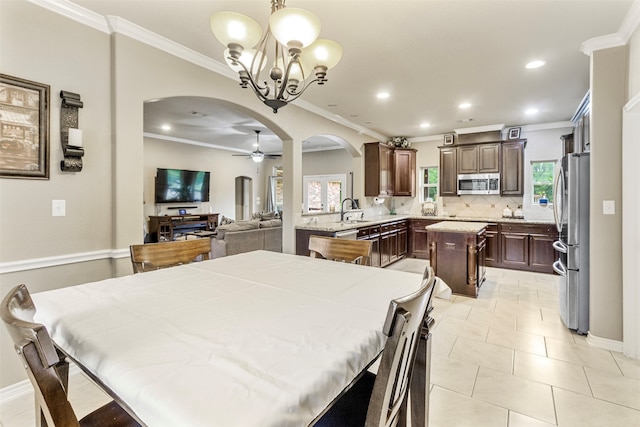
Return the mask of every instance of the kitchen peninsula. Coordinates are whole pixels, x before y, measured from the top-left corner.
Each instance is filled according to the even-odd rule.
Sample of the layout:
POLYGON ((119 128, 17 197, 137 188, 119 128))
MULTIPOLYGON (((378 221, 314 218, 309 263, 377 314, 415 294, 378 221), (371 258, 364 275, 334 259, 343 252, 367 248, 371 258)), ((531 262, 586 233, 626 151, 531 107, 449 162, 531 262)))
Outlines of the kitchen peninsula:
POLYGON ((436 275, 449 285, 454 293, 476 297, 485 275, 485 255, 487 222, 443 221, 426 227, 429 243, 430 263, 436 275))

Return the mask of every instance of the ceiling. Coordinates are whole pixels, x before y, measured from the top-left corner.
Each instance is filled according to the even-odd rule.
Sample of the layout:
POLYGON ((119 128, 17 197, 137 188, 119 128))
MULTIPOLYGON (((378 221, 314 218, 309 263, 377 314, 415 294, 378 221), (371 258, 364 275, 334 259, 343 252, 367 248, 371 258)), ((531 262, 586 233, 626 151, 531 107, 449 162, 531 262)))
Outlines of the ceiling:
MULTIPOLYGON (((308 9, 319 17, 323 26, 320 37, 338 41, 344 48, 343 60, 328 73, 328 82, 323 86, 311 86, 301 98, 331 116, 337 115, 357 128, 369 129, 374 135, 401 136, 418 139, 452 132, 456 129, 502 124, 506 127, 563 122, 571 118, 589 86, 589 57, 580 51, 581 43, 593 38, 617 33, 634 0, 289 0, 287 6, 308 9), (529 70, 524 65, 535 58, 546 61, 545 67, 529 70), (375 98, 379 91, 388 91, 391 97, 383 100, 375 98), (473 105, 464 111, 457 106, 467 101, 473 105), (530 108, 539 109, 533 116, 523 113, 530 108), (420 123, 429 123, 431 127, 421 128, 420 123)), ((78 5, 105 16, 117 16, 222 63, 224 47, 213 37, 209 25, 209 16, 216 11, 231 10, 251 16, 264 27, 268 19, 271 3, 267 0, 72 0, 78 5)), ((216 145, 249 152, 255 139, 254 129, 263 129, 260 148, 266 152, 280 151, 280 141, 262 125, 243 113, 203 98, 176 98, 147 104, 145 108, 145 133, 159 135, 158 126, 165 121, 172 124, 171 138, 216 145)), ((335 141, 319 136, 307 142, 306 147, 325 149, 335 145, 335 141)))

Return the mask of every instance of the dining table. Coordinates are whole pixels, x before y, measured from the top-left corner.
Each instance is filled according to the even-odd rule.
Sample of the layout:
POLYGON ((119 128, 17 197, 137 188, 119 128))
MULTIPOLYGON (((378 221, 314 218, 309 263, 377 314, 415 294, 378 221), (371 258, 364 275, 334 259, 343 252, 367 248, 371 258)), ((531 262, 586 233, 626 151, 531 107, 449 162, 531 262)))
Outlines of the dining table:
POLYGON ((383 349, 386 338, 382 331, 390 301, 417 291, 421 284, 421 275, 405 272, 267 251, 255 251, 165 269, 113 278, 33 294, 36 321, 45 325, 57 346, 87 373, 98 382, 144 425, 151 427, 199 426, 216 427, 287 427, 311 425, 352 382, 374 362, 383 349))

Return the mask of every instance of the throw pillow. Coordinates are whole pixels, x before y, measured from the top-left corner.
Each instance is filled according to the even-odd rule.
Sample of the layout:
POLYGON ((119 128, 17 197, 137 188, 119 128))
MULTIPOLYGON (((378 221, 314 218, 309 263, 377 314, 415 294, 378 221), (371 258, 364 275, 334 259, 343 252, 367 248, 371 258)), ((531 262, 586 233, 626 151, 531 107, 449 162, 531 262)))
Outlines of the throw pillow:
POLYGON ((281 218, 278 212, 276 211, 272 211, 274 212, 261 213, 260 218, 263 220, 268 220, 281 218))
POLYGON ((219 225, 223 225, 230 224, 235 222, 233 219, 227 218, 224 216, 222 216, 219 222, 219 225))
POLYGON ((220 231, 222 230, 227 232, 232 231, 242 231, 255 229, 259 229, 259 220, 249 220, 247 221, 238 221, 219 226, 217 230, 220 231))
POLYGON ((282 220, 280 219, 267 219, 269 220, 264 220, 260 221, 260 228, 278 227, 282 226, 282 220))

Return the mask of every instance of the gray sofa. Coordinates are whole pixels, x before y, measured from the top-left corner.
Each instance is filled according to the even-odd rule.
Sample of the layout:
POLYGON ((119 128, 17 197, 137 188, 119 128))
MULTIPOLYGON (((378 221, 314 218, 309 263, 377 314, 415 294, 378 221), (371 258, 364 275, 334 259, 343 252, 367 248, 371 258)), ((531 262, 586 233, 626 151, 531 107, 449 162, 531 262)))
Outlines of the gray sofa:
POLYGON ((217 234, 211 238, 211 258, 215 258, 258 250, 265 250, 277 252, 282 252, 282 224, 280 219, 273 219, 264 221, 256 220, 235 222, 230 224, 220 225, 217 229, 217 234))

